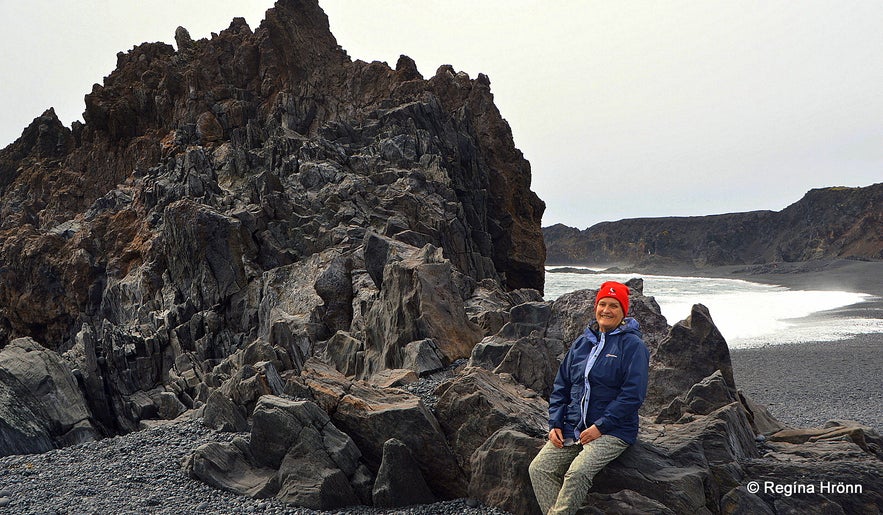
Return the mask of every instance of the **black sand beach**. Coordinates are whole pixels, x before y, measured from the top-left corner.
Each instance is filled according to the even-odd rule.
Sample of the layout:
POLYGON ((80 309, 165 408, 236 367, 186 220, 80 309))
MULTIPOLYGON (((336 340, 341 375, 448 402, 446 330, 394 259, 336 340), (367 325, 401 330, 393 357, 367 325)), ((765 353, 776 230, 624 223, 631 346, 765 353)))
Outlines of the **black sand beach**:
POLYGON ((833 419, 856 420, 883 433, 883 335, 862 335, 849 340, 780 345, 751 349, 734 349, 731 353, 737 387, 756 402, 763 405, 781 422, 792 427, 822 427, 826 421, 833 419))
MULTIPOLYGON (((773 415, 785 424, 795 427, 818 427, 832 419, 848 419, 858 421, 883 433, 883 333, 859 335, 847 340, 778 345, 749 349, 731 349, 736 386, 756 402, 766 406, 773 415)), ((812 315, 812 323, 841 324, 849 317, 883 319, 883 262, 864 262, 843 260, 760 269, 740 268, 716 269, 711 275, 779 285, 798 290, 837 290, 867 293, 877 297, 864 303, 812 315)))

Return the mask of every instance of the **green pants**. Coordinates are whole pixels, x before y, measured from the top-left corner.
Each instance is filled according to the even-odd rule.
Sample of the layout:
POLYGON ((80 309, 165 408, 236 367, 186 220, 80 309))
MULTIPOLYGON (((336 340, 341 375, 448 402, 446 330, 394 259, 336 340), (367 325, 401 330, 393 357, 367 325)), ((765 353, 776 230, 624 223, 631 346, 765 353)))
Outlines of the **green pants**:
POLYGON ((615 436, 604 435, 584 446, 578 445, 567 446, 560 449, 548 441, 529 465, 529 473, 536 498, 543 513, 549 515, 570 515, 576 512, 585 501, 588 491, 591 487, 595 476, 603 467, 616 458, 630 445, 615 436))

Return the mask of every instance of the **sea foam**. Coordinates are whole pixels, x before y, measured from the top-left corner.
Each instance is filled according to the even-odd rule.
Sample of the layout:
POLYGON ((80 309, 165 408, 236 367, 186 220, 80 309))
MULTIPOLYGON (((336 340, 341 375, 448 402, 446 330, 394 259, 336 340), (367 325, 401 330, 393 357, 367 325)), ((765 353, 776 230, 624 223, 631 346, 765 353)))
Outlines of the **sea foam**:
POLYGON ((841 340, 860 334, 883 333, 883 320, 830 314, 831 310, 862 303, 875 298, 870 294, 840 291, 792 290, 784 287, 733 279, 626 274, 554 272, 546 274, 545 299, 552 300, 568 292, 585 288, 597 288, 603 281, 610 280, 624 282, 633 277, 641 277, 644 281, 644 294, 655 298, 670 325, 688 317, 694 304, 703 304, 708 308, 714 322, 732 349, 804 342, 841 340))

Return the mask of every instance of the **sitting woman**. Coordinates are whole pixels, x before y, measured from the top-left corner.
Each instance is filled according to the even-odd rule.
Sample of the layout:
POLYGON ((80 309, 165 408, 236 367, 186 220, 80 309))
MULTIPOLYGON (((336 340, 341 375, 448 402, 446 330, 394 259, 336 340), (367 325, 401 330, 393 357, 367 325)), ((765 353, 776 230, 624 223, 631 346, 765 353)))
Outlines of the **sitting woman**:
POLYGON ((649 351, 642 339, 638 324, 633 318, 627 318, 629 303, 629 288, 621 283, 609 281, 602 284, 595 300, 595 321, 574 341, 559 368, 549 400, 549 439, 528 468, 535 495, 544 514, 571 514, 576 512, 584 501, 596 474, 637 439, 639 418, 638 411, 646 397, 649 363, 649 351))

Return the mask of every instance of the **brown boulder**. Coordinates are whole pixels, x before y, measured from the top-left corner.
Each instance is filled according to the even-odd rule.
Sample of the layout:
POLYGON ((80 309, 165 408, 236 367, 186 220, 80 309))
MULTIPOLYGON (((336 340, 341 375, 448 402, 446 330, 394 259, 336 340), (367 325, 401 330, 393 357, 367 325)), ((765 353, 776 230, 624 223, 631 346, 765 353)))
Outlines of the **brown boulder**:
POLYGON ((392 437, 404 443, 417 463, 430 488, 436 496, 442 499, 451 499, 465 496, 467 489, 467 478, 461 469, 435 416, 426 408, 418 397, 397 389, 384 389, 361 382, 355 382, 341 399, 332 415, 333 423, 352 437, 372 470, 377 470, 381 466, 384 444, 392 437))

